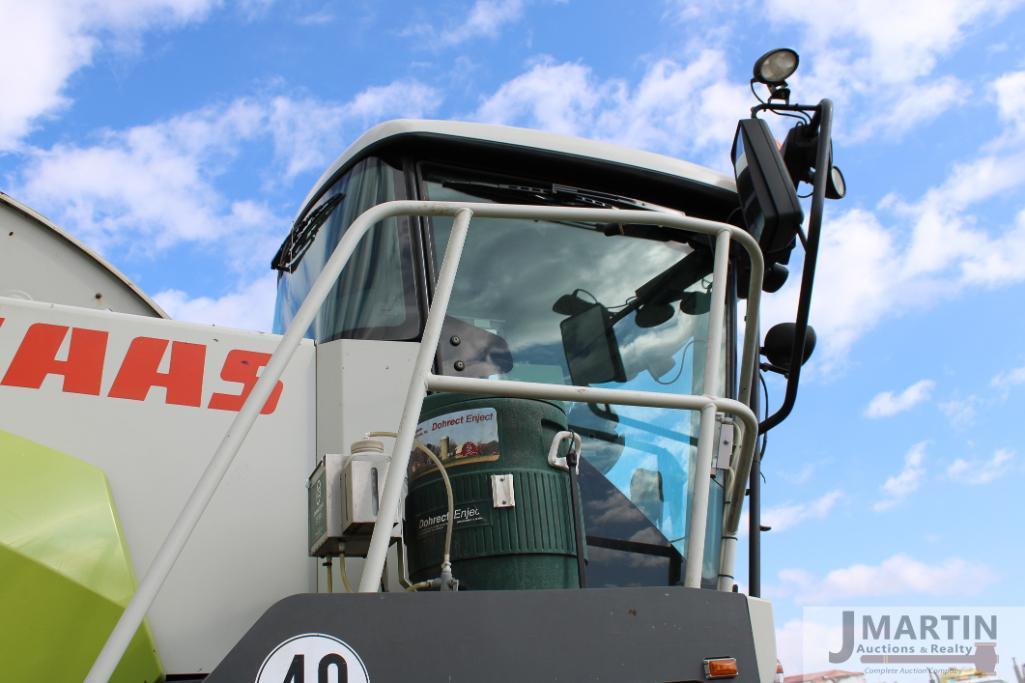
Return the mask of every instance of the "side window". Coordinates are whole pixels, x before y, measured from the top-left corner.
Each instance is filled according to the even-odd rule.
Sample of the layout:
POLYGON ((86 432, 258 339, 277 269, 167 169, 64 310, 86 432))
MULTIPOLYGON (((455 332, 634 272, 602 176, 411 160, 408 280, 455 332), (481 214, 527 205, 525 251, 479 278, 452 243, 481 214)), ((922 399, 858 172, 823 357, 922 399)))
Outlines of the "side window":
MULTIPOLYGON (((394 218, 376 224, 357 247, 306 335, 320 341, 342 338, 402 340, 417 338, 421 324, 415 286, 411 228, 408 219, 394 218)), ((400 172, 380 159, 370 158, 361 161, 340 178, 323 195, 292 231, 275 260, 275 266, 280 270, 275 315, 275 331, 281 333, 286 328, 349 226, 360 214, 375 205, 404 197, 400 172)))

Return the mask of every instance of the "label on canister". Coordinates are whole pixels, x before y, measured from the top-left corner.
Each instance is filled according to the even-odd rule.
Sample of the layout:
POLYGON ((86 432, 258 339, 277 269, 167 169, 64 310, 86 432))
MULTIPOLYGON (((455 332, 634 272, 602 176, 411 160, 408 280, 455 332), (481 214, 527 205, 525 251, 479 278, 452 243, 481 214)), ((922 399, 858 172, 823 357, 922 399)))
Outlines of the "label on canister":
MULTIPOLYGON (((423 421, 418 424, 415 438, 438 457, 446 468, 473 463, 495 461, 500 457, 497 417, 497 411, 493 408, 481 408, 443 414, 423 421)), ((415 447, 410 455, 409 478, 415 478, 436 470, 432 460, 415 447)))
MULTIPOLYGON (((454 514, 454 528, 459 529, 480 526, 490 526, 490 522, 484 512, 488 508, 490 501, 483 499, 468 502, 455 507, 454 514)), ((443 509, 418 515, 414 520, 414 530, 418 539, 430 534, 444 531, 447 525, 448 513, 443 509)))

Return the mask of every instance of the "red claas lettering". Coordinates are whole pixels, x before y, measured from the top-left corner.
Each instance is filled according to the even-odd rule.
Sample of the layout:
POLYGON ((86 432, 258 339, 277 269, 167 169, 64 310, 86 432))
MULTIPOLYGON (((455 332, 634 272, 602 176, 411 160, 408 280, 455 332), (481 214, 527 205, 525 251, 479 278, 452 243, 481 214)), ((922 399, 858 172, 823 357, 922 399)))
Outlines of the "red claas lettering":
POLYGON ((69 327, 40 323, 30 325, 0 385, 38 389, 49 374, 63 375, 63 392, 99 395, 102 381, 103 364, 108 336, 107 332, 73 327, 66 360, 58 360, 57 355, 69 331, 69 327))
MULTIPOLYGON (((109 337, 107 331, 34 322, 29 326, 0 382, 0 386, 40 389, 49 375, 62 377, 62 392, 101 396, 109 337)), ((132 339, 107 394, 108 397, 140 401, 145 401, 154 387, 163 388, 164 403, 200 408, 204 391, 207 345, 142 336, 132 339)), ((236 392, 213 392, 206 407, 213 410, 239 411, 257 383, 260 371, 269 361, 271 354, 234 348, 227 353, 219 375, 224 382, 241 385, 236 392)), ((276 409, 285 386, 279 380, 261 410, 261 414, 272 414, 276 409)), ((6 320, 0 316, 0 328, 6 320)))
POLYGON ((145 400, 150 389, 156 385, 166 389, 166 403, 197 407, 201 404, 206 347, 198 344, 145 337, 137 337, 132 341, 108 395, 115 398, 145 400), (169 368, 166 373, 158 370, 169 344, 171 348, 169 368))
MULTIPOLYGON (((208 407, 212 409, 239 411, 258 380, 258 369, 266 365, 269 361, 271 354, 240 350, 231 350, 226 358, 220 376, 224 381, 240 383, 243 385, 241 393, 236 395, 220 393, 214 393, 211 398, 208 407)), ((270 414, 275 410, 283 388, 282 382, 278 381, 261 411, 262 414, 270 414)))

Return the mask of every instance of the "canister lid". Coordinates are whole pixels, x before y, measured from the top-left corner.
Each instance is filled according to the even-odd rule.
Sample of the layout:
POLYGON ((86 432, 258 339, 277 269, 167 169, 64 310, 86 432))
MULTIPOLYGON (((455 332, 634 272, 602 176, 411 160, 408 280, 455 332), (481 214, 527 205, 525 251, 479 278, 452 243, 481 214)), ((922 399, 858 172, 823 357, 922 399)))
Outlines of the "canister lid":
POLYGON ((350 451, 352 455, 361 454, 371 454, 375 453, 380 454, 384 454, 384 444, 380 441, 373 439, 365 439, 355 441, 351 444, 350 451))

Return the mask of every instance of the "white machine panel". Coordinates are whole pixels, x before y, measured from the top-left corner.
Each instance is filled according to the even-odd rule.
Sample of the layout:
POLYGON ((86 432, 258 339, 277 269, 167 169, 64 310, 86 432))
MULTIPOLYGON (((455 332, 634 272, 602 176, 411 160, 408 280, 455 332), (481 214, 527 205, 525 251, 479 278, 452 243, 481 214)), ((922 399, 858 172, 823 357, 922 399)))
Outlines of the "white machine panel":
MULTIPOLYGON (((137 576, 141 577, 278 340, 277 336, 88 309, 0 298, 0 428, 98 466, 108 477, 137 576), (69 387, 60 371, 71 364, 92 364, 69 387), (43 338, 61 340, 57 352, 38 353, 43 338), (85 340, 93 351, 69 356, 70 348, 85 340), (18 355, 19 349, 37 348, 37 352, 18 355)), ((316 589, 312 561, 307 557, 306 480, 315 456, 315 351, 312 342, 302 343, 283 376, 280 389, 265 408, 149 612, 149 620, 166 672, 208 673, 267 608, 284 596, 316 589)))

